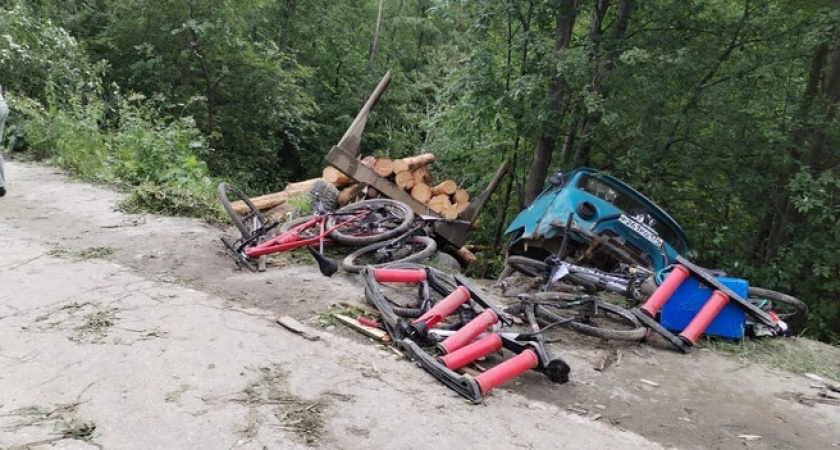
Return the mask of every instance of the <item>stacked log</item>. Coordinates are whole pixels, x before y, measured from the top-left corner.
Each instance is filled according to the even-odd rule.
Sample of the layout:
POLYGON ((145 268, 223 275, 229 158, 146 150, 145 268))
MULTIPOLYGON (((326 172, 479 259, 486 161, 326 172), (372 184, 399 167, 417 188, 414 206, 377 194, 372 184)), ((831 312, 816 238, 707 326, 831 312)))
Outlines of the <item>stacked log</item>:
MULTIPOLYGON (((291 196, 304 194, 307 190, 319 178, 315 178, 293 183, 289 183, 283 191, 276 192, 256 197, 250 199, 254 206, 262 211, 269 210, 286 203, 291 196)), ((234 201, 231 205, 236 212, 240 214, 244 214, 248 212, 249 208, 243 201, 234 201)))
MULTIPOLYGON (((377 158, 370 156, 361 159, 361 163, 406 191, 419 202, 427 206, 430 210, 445 218, 456 219, 469 207, 470 196, 466 190, 461 189, 455 181, 450 179, 432 182, 432 175, 427 166, 435 162, 435 155, 430 152, 416 156, 399 159, 393 159, 382 157, 377 158)), ((315 178, 295 183, 291 183, 282 191, 251 198, 255 206, 266 214, 277 218, 294 209, 288 203, 289 198, 295 195, 302 195, 319 178, 315 178)), ((375 190, 363 183, 359 183, 332 166, 326 166, 323 170, 321 179, 331 183, 339 189, 338 205, 342 206, 366 197, 370 198, 378 195, 375 190)), ((240 213, 248 212, 244 202, 233 202, 233 208, 240 213)))
MULTIPOLYGON (((432 175, 427 166, 435 162, 435 155, 431 153, 424 154, 400 159, 376 158, 370 166, 375 172, 411 194, 412 198, 429 207, 430 210, 447 219, 456 219, 470 206, 470 193, 460 188, 454 180, 443 180, 432 184, 432 175)), ((352 196, 343 192, 339 197, 339 204, 343 204, 341 199, 352 196)), ((352 184, 344 190, 357 189, 352 184)))

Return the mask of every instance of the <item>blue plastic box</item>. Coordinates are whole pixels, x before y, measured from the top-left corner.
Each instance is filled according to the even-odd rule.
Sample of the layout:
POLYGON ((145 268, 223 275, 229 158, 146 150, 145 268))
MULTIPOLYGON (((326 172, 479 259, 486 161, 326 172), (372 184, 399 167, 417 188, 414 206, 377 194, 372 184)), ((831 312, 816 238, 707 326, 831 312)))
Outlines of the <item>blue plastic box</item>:
MULTIPOLYGON (((680 332, 686 327, 711 296, 712 290, 694 278, 688 277, 678 288, 661 309, 660 324, 671 331, 680 332)), ((743 339, 745 330, 746 316, 745 312, 730 300, 723 308, 707 328, 703 334, 729 339, 738 340, 743 339)), ((744 298, 748 297, 748 281, 743 279, 720 277, 715 278, 736 293, 744 298)))

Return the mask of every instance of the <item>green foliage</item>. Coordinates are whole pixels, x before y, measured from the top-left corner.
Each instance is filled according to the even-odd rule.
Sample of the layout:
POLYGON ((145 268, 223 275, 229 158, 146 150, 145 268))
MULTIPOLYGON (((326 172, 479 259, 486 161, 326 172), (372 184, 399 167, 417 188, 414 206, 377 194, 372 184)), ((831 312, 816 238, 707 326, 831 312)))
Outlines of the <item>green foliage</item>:
POLYGON ((65 30, 53 24, 50 20, 32 15, 24 2, 8 9, 0 7, 0 81, 9 91, 45 102, 49 93, 56 95, 72 95, 89 91, 95 86, 99 75, 104 68, 103 63, 91 63, 84 50, 83 46, 65 30))
POLYGON ((83 179, 112 183, 126 188, 130 192, 122 207, 131 212, 153 212, 184 216, 202 217, 218 221, 222 214, 213 195, 215 183, 208 175, 207 167, 195 157, 205 145, 200 134, 188 121, 161 121, 149 104, 140 103, 141 98, 135 97, 133 101, 121 100, 121 108, 109 111, 116 117, 114 124, 103 123, 106 107, 100 100, 84 104, 78 97, 66 100, 62 109, 55 106, 43 108, 37 102, 27 99, 16 100, 12 106, 26 118, 22 129, 28 144, 35 153, 52 159, 54 163, 83 179))
POLYGON ((362 153, 402 157, 428 151, 436 153, 435 176, 454 179, 476 197, 503 161, 509 170, 481 217, 481 228, 470 237, 487 248, 481 255, 491 272, 501 264, 503 228, 521 208, 537 141, 553 143, 549 172, 585 165, 603 169, 638 188, 683 224, 693 243, 692 259, 706 266, 723 268, 760 286, 788 291, 806 300, 813 311, 808 332, 827 340, 840 330, 838 187, 840 160, 836 96, 828 95, 840 13, 834 2, 716 0, 688 3, 680 0, 594 2, 482 0, 469 1, 415 0, 385 2, 378 22, 379 0, 283 2, 228 0, 83 0, 24 2, 0 11, 0 81, 9 88, 13 108, 29 146, 86 179, 119 183, 132 191, 125 207, 202 215, 216 209, 210 175, 224 178, 252 193, 263 193, 318 174, 326 152, 339 140, 369 93, 386 71, 392 71, 393 82, 367 119, 362 153), (567 46, 557 39, 558 21, 576 15, 567 46), (619 31, 620 5, 632 4, 625 34, 619 31), (127 98, 110 88, 111 83, 137 95, 127 98), (576 3, 574 12, 561 8, 576 3))

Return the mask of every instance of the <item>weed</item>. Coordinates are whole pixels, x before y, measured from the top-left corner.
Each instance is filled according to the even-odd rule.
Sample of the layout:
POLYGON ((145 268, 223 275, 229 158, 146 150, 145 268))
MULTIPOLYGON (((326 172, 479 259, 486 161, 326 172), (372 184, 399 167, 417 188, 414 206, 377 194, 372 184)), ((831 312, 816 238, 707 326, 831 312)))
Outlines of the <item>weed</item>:
POLYGON ((113 248, 109 247, 88 247, 76 250, 65 247, 59 245, 52 248, 47 252, 48 255, 63 258, 67 258, 76 261, 95 259, 103 259, 112 256, 115 252, 113 248))
POLYGON ((840 350, 832 346, 805 338, 780 338, 778 339, 752 339, 735 342, 721 340, 705 339, 704 344, 716 351, 736 356, 741 359, 748 362, 764 364, 796 374, 811 373, 817 374, 840 382, 840 350))
POLYGON ((59 434, 53 437, 10 447, 10 449, 28 449, 69 439, 88 442, 96 446, 100 446, 91 440, 97 427, 95 422, 82 420, 76 415, 78 403, 56 405, 52 410, 39 406, 23 408, 13 411, 10 415, 17 416, 22 419, 4 430, 14 431, 32 427, 50 426, 54 430, 59 434))
POLYGON ((320 402, 317 402, 306 405, 297 404, 292 408, 276 415, 280 422, 280 426, 278 428, 291 431, 303 438, 306 444, 313 445, 318 442, 319 437, 324 425, 323 420, 323 406, 320 402))
POLYGON ((287 203, 292 206, 293 206, 296 213, 295 215, 299 217, 311 214, 311 210, 310 199, 307 195, 299 193, 289 196, 287 203))
POLYGON ((80 341, 88 339, 94 342, 98 342, 107 335, 108 331, 114 326, 116 319, 116 313, 118 309, 113 308, 109 309, 98 310, 85 315, 85 322, 81 325, 75 328, 77 335, 69 339, 74 341, 80 341))
POLYGON ((264 421, 254 408, 263 405, 271 405, 276 407, 274 414, 279 423, 273 427, 280 429, 290 431, 296 434, 308 445, 313 445, 317 443, 324 428, 324 406, 320 400, 308 401, 295 396, 289 392, 286 386, 286 372, 276 363, 271 365, 257 368, 258 378, 252 381, 243 389, 241 401, 253 408, 249 411, 247 424, 239 431, 247 437, 254 437, 264 421))
POLYGON ((334 305, 327 310, 318 313, 318 319, 320 326, 324 327, 336 325, 338 321, 335 317, 336 314, 352 317, 358 314, 358 310, 351 307, 341 307, 334 305))

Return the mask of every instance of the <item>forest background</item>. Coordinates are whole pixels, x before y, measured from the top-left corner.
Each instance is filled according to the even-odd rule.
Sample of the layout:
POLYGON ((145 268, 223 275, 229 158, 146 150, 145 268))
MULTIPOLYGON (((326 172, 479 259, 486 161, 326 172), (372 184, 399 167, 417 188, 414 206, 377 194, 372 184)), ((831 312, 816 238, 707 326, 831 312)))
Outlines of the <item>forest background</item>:
POLYGON ((399 158, 430 151, 438 155, 435 172, 454 179, 476 195, 504 160, 510 168, 471 238, 483 246, 481 270, 499 264, 506 223, 539 193, 548 173, 584 166, 599 168, 629 183, 659 204, 684 226, 693 244, 692 258, 705 266, 722 268, 761 286, 791 292, 810 304, 807 334, 837 344, 840 331, 840 2, 833 0, 171 0, 0 0, 0 83, 5 87, 12 114, 5 144, 15 157, 48 158, 83 179, 116 184, 128 192, 123 209, 218 219, 213 192, 218 179, 228 180, 254 194, 278 190, 285 184, 319 175, 326 152, 336 143, 380 77, 389 69, 395 78, 368 120, 362 152, 399 158))

